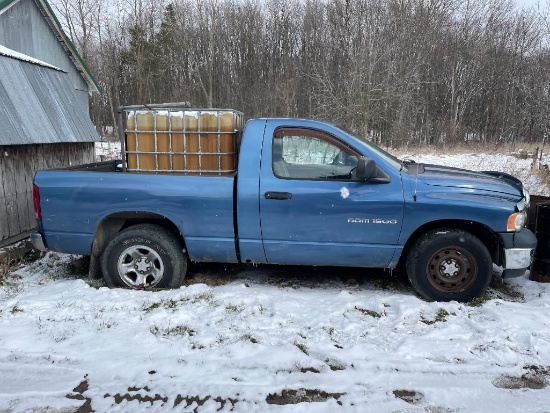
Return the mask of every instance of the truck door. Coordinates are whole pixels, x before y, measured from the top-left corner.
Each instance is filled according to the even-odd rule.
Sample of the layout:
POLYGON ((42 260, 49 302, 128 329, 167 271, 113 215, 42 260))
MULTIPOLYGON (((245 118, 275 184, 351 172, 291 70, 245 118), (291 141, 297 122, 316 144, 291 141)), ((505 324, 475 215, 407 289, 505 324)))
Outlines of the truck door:
POLYGON ((354 177, 355 167, 360 156, 364 155, 331 134, 319 130, 300 127, 284 127, 271 130, 267 126, 263 144, 260 186, 260 213, 262 238, 266 258, 269 263, 379 267, 389 266, 395 251, 402 223, 404 201, 400 174, 395 171, 385 183, 360 181, 354 177))

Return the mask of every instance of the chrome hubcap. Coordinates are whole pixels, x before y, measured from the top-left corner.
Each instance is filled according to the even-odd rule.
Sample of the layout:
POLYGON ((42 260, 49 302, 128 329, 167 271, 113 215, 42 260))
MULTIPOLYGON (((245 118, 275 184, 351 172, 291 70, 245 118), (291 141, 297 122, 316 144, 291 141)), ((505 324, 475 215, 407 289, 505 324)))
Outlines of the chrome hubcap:
POLYGON ((156 251, 147 246, 141 245, 136 245, 128 248, 123 251, 120 256, 117 263, 117 269, 122 281, 130 287, 134 288, 155 287, 161 280, 164 273, 164 267, 161 258, 156 251))

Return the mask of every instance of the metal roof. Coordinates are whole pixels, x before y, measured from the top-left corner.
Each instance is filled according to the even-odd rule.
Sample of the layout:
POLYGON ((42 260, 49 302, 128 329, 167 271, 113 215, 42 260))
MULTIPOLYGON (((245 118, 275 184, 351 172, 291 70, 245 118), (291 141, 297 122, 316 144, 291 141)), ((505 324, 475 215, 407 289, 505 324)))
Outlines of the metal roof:
MULTIPOLYGON (((80 55, 72 42, 65 33, 53 10, 47 0, 34 0, 49 25, 75 66, 86 81, 91 90, 101 93, 101 89, 97 81, 80 55)), ((0 0, 0 14, 16 3, 21 0, 0 0)))
POLYGON ((88 108, 84 106, 81 100, 77 99, 73 85, 67 73, 35 63, 22 60, 17 57, 0 54, 0 145, 16 145, 73 142, 93 142, 99 140, 98 134, 88 115, 88 108))

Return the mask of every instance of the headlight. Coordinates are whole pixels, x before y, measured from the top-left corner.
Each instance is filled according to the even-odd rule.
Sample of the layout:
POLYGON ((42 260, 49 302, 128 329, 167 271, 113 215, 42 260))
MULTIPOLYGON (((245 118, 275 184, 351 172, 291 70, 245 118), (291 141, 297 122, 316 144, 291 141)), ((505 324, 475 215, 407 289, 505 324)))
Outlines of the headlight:
POLYGON ((518 202, 517 207, 518 211, 521 211, 528 208, 530 203, 530 196, 528 192, 524 190, 523 191, 523 199, 518 202))
POLYGON ((507 231, 520 231, 525 225, 527 221, 527 215, 525 210, 523 211, 511 214, 508 219, 507 224, 507 231))

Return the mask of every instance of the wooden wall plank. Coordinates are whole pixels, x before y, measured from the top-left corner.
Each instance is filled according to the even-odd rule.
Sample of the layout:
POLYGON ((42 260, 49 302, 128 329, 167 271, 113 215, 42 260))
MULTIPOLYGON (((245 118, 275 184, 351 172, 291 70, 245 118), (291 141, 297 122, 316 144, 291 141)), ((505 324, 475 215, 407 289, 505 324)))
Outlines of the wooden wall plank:
POLYGON ((8 227, 8 236, 10 237, 15 235, 20 232, 19 219, 17 214, 16 189, 16 183, 15 185, 16 177, 14 167, 14 148, 10 146, 4 148, 4 170, 3 183, 5 200, 7 213, 8 227))
MULTIPOLYGON (((20 146, 15 147, 13 159, 13 166, 15 178, 15 199, 18 221, 19 232, 23 232, 28 230, 32 227, 29 221, 29 217, 28 204, 27 200, 29 195, 28 183, 26 178, 27 172, 25 169, 25 158, 29 156, 29 149, 20 146)), ((30 185, 32 189, 32 182, 30 185)))
POLYGON ((35 151, 29 147, 25 154, 27 156, 22 156, 22 172, 24 179, 24 195, 22 200, 23 206, 26 216, 24 220, 26 223, 26 229, 33 229, 36 225, 36 221, 34 213, 33 196, 32 190, 34 173, 32 169, 32 157, 35 151))
POLYGON ((28 197, 29 206, 32 216, 30 217, 30 221, 35 228, 37 225, 36 217, 34 211, 34 206, 32 188, 35 173, 38 169, 37 170, 38 149, 38 145, 33 145, 29 149, 29 157, 26 158, 27 178, 28 182, 30 182, 28 188, 30 188, 30 193, 28 197))
POLYGON ((0 241, 5 240, 32 229, 36 226, 32 196, 32 185, 35 172, 41 169, 60 168, 66 166, 93 162, 93 143, 67 143, 59 144, 21 145, 0 147, 0 181, 1 185, 0 192, 0 241))
POLYGON ((6 166, 5 154, 4 147, 0 146, 0 183, 2 183, 0 190, 0 240, 5 239, 9 237, 8 212, 5 192, 4 185, 3 185, 6 166))

